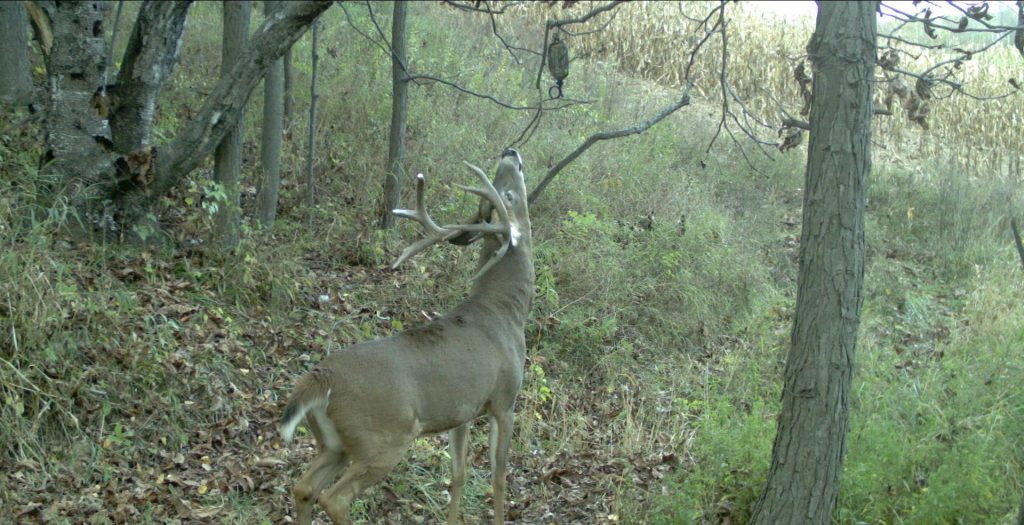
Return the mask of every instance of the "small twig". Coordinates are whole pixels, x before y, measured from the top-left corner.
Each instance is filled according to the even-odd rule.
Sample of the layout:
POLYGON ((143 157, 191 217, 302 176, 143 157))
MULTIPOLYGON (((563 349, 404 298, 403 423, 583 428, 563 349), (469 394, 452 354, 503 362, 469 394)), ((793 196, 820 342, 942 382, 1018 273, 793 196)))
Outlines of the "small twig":
POLYGON ((492 32, 508 52, 517 65, 521 65, 521 61, 515 53, 512 46, 501 36, 498 30, 496 15, 495 13, 490 13, 488 14, 491 24, 492 32))
POLYGON ((716 141, 726 123, 726 118, 730 111, 728 104, 728 86, 727 82, 728 60, 728 42, 725 16, 725 0, 720 0, 720 7, 716 26, 721 28, 720 34, 721 42, 719 81, 721 91, 722 103, 721 115, 711 139, 708 144, 705 150, 705 155, 709 154, 712 147, 716 141))
POLYGON ((603 31, 608 28, 610 24, 614 21, 618 13, 617 11, 611 13, 611 15, 605 23, 598 27, 593 29, 577 32, 570 31, 561 26, 559 29, 560 31, 571 37, 579 37, 597 33, 603 31))
POLYGON ((476 92, 461 86, 453 82, 429 75, 419 74, 408 76, 408 80, 427 80, 439 83, 453 88, 459 91, 475 97, 485 99, 505 108, 515 110, 536 110, 537 106, 521 106, 501 101, 490 95, 476 92))
POLYGON ((1024 268, 1024 244, 1022 241, 1020 231, 1017 223, 1016 218, 1011 218, 1011 226, 1017 251, 1022 264, 1022 268, 1024 268))
POLYGON ((722 18, 718 18, 710 30, 707 27, 707 23, 716 12, 723 8, 720 5, 710 11, 705 19, 699 22, 699 27, 705 27, 704 36, 698 42, 690 52, 687 65, 684 71, 683 78, 690 80, 690 72, 695 63, 698 53, 708 41, 712 35, 721 29, 722 18))
MULTIPOLYGON (((785 116, 781 120, 782 125, 785 127, 793 127, 809 131, 810 129, 810 123, 806 121, 793 117, 780 106, 780 109, 785 116)), ((880 108, 873 108, 873 116, 892 116, 892 112, 886 109, 880 108)))
MULTIPOLYGON (((931 18, 922 18, 916 15, 909 14, 894 7, 891 4, 882 2, 881 7, 892 12, 881 14, 891 17, 905 23, 923 23, 928 25, 933 28, 956 33, 998 33, 1018 30, 1020 26, 998 26, 989 24, 972 17, 971 19, 982 23, 983 28, 966 28, 962 30, 957 27, 938 24, 934 21, 939 20, 948 21, 948 17, 942 16, 931 18)), ((951 2, 947 2, 955 8, 960 8, 951 2)))
POLYGON ((352 28, 358 34, 378 47, 386 53, 390 55, 392 51, 389 47, 390 45, 386 43, 382 44, 373 37, 359 28, 352 19, 344 3, 339 2, 338 4, 341 8, 346 18, 346 20, 352 28))
POLYGON ((461 3, 451 0, 442 0, 442 3, 460 10, 464 11, 489 14, 492 15, 503 14, 509 9, 523 3, 520 1, 501 2, 502 8, 496 10, 491 8, 490 2, 485 2, 486 7, 482 8, 475 5, 470 5, 461 3))
MULTIPOLYGON (((915 47, 926 49, 941 49, 945 47, 945 44, 940 43, 934 44, 929 44, 913 41, 891 34, 879 34, 878 37, 906 44, 915 47)), ((904 53, 908 52, 895 48, 890 48, 904 53)), ((878 46, 881 48, 888 48, 887 46, 878 46)), ((915 59, 919 57, 911 55, 915 59)))
POLYGON ((627 136, 642 133, 679 109, 691 103, 689 93, 692 88, 692 84, 688 85, 680 99, 672 105, 664 109, 654 116, 638 125, 633 127, 612 131, 596 133, 587 138, 582 144, 548 171, 546 175, 530 194, 528 198, 528 203, 532 204, 556 175, 598 141, 608 140, 627 136))

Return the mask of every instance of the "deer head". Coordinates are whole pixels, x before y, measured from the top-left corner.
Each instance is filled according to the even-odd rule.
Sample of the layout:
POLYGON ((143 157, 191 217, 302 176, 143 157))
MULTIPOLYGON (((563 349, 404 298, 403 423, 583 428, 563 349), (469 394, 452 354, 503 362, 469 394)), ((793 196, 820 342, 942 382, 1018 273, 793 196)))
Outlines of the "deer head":
POLYGON ((309 470, 294 486, 298 524, 311 525, 313 501, 317 499, 335 524, 348 524, 350 502, 364 489, 378 482, 390 471, 418 436, 448 431, 453 467, 448 523, 455 524, 465 476, 469 425, 479 416, 491 418, 491 457, 495 525, 504 523, 505 471, 513 424, 515 398, 521 386, 526 347, 524 329, 534 291, 531 234, 521 156, 513 150, 504 151, 493 182, 477 167, 467 164, 482 186, 461 188, 482 198, 475 218, 463 224, 438 226, 424 208, 424 177, 418 174, 415 210, 394 210, 395 215, 418 221, 425 229, 425 237, 404 249, 394 267, 438 242, 471 243, 481 241, 481 254, 469 296, 445 316, 390 337, 357 344, 332 353, 299 380, 279 424, 283 440, 290 441, 298 424, 304 420, 316 439, 319 451, 309 470))

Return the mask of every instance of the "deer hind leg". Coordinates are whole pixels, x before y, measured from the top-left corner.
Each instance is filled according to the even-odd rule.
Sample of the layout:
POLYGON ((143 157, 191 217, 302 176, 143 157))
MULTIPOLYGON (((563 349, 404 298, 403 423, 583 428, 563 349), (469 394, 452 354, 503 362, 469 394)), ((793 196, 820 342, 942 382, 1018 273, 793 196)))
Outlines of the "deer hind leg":
POLYGON ((351 451, 352 462, 341 478, 329 489, 317 499, 335 525, 348 525, 352 523, 349 514, 350 504, 363 490, 379 482, 395 467, 411 444, 413 440, 411 436, 409 439, 396 440, 391 443, 382 440, 371 447, 364 447, 358 451, 351 451))
POLYGON ((312 525, 313 503, 321 492, 345 468, 347 461, 346 454, 342 451, 336 451, 324 449, 318 455, 311 464, 310 468, 294 486, 293 491, 296 508, 296 520, 299 525, 312 525))
POLYGON ((494 525, 504 525, 504 503, 505 497, 507 457, 512 435, 514 416, 514 411, 510 408, 493 416, 491 420, 491 433, 490 440, 491 446, 492 482, 494 509, 494 525))
POLYGON ((467 449, 470 424, 466 423, 449 431, 450 454, 452 459, 451 501, 448 508, 447 525, 455 525, 458 520, 458 511, 466 476, 467 449))

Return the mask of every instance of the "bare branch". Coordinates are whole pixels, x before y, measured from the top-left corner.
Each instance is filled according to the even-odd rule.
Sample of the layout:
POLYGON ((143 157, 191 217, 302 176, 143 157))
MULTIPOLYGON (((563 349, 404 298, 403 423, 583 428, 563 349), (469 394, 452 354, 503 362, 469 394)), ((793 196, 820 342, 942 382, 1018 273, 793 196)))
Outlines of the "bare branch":
POLYGON ((421 74, 408 76, 408 80, 427 80, 449 86, 459 91, 475 97, 485 99, 505 108, 515 110, 536 110, 538 106, 521 106, 501 101, 490 95, 479 93, 463 87, 453 82, 429 75, 421 74))
POLYGON ((523 3, 520 1, 515 1, 501 2, 502 7, 499 9, 493 9, 490 2, 483 2, 486 7, 482 8, 477 6, 478 2, 473 2, 474 5, 470 5, 468 2, 464 3, 453 0, 442 0, 441 3, 460 10, 469 12, 484 13, 492 15, 503 14, 508 10, 523 3))
MULTIPOLYGON (((810 123, 806 121, 792 117, 790 114, 780 107, 780 108, 785 116, 782 118, 781 123, 783 127, 793 127, 805 130, 810 131, 810 123)), ((882 108, 873 108, 873 115, 878 116, 892 116, 892 112, 882 108)))
POLYGON ((598 141, 608 140, 642 133, 682 107, 689 105, 690 101, 689 93, 692 88, 692 84, 688 85, 680 99, 672 105, 665 108, 654 116, 636 126, 613 131, 601 132, 592 135, 571 153, 551 168, 534 190, 529 194, 528 203, 532 204, 556 175, 598 141))
POLYGON ((562 27, 557 28, 563 33, 572 37, 579 37, 597 33, 605 30, 615 19, 618 12, 612 12, 612 13, 608 20, 600 26, 594 29, 577 32, 570 31, 562 27))
MULTIPOLYGON (((353 21, 346 7, 346 3, 338 2, 339 5, 345 15, 347 21, 354 31, 361 36, 375 45, 390 56, 392 52, 390 45, 387 40, 382 44, 373 37, 359 28, 353 21)), ((404 64, 402 64, 403 70, 408 74, 404 64)))
MULTIPOLYGON (((888 16, 903 23, 897 30, 910 23, 921 23, 931 28, 957 33, 973 32, 978 33, 999 33, 1017 30, 1021 26, 1002 26, 989 24, 979 18, 971 17, 971 19, 982 24, 981 28, 960 27, 936 23, 937 20, 946 21, 952 21, 947 17, 943 16, 935 17, 930 17, 930 8, 924 10, 925 17, 908 13, 899 9, 888 3, 881 3, 881 9, 889 12, 882 12, 883 16, 888 16)), ((946 2, 966 14, 968 13, 953 2, 946 2)))

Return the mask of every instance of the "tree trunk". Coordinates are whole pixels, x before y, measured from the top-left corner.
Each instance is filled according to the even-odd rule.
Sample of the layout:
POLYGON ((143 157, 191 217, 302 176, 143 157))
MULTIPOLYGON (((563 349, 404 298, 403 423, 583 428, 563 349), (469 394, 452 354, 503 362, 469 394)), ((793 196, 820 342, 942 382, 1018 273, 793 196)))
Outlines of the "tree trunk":
POLYGON ((109 165, 110 131, 108 124, 108 103, 106 98, 99 95, 106 61, 104 18, 110 6, 108 2, 100 1, 61 2, 55 6, 53 24, 53 42, 48 69, 49 99, 45 161, 50 161, 46 170, 63 183, 68 199, 77 207, 81 207, 86 221, 102 228, 111 228, 113 219, 108 212, 84 205, 96 200, 95 188, 104 167, 109 165))
POLYGON ((140 9, 133 31, 125 51, 116 85, 110 91, 113 107, 110 117, 114 151, 123 154, 129 154, 149 144, 149 137, 158 97, 163 84, 179 60, 185 21, 191 0, 145 2, 140 9))
POLYGON ((400 0, 393 3, 392 38, 392 79, 393 87, 391 121, 388 158, 389 173, 385 177, 383 193, 378 214, 378 228, 388 229, 394 226, 395 220, 392 210, 398 207, 404 179, 404 169, 403 165, 405 144, 404 145, 407 117, 408 85, 407 73, 404 68, 407 64, 407 46, 406 23, 408 3, 404 0, 400 0))
POLYGON ((870 143, 872 106, 871 97, 876 47, 876 1, 864 2, 820 2, 815 32, 808 47, 814 68, 810 139, 806 174, 796 310, 778 424, 767 483, 754 509, 751 524, 829 524, 837 501, 848 426, 849 395, 861 306, 864 265, 864 215, 867 178, 871 168, 870 143))
POLYGON ((161 149, 156 159, 154 178, 150 185, 138 188, 151 200, 164 194, 186 174, 196 167, 214 148, 243 115, 244 107, 249 95, 265 74, 274 60, 281 57, 306 30, 320 14, 333 4, 331 0, 312 0, 301 2, 287 2, 282 18, 269 19, 263 27, 254 33, 254 38, 234 67, 230 75, 221 79, 207 98, 195 117, 177 134, 172 142, 161 149))
MULTIPOLYGON (((283 59, 278 59, 271 65, 264 80, 264 104, 261 149, 261 160, 263 176, 258 193, 258 218, 263 226, 268 227, 272 225, 276 217, 280 180, 280 163, 283 129, 283 108, 284 104, 283 89, 284 63, 283 59)), ((265 0, 264 5, 265 13, 268 18, 273 16, 281 7, 280 0, 265 0)))
MULTIPOLYGON (((213 179, 220 184, 226 196, 226 201, 218 203, 219 208, 215 216, 214 230, 217 244, 221 249, 232 250, 237 246, 240 235, 240 177, 244 118, 239 118, 216 149, 213 179)), ((231 74, 247 44, 251 5, 250 0, 224 0, 223 5, 223 37, 221 75, 222 79, 231 74)), ((240 111, 244 115, 244 102, 240 111)))
POLYGON ((292 120, 294 115, 294 93, 293 89, 294 81, 294 77, 292 57, 292 48, 289 47, 284 56, 284 66, 283 70, 284 78, 284 119, 286 124, 290 126, 292 120))
POLYGON ((32 99, 32 84, 30 66, 28 58, 28 44, 27 33, 29 26, 24 5, 20 2, 1 2, 0 7, 0 103, 14 105, 27 105, 32 99))
POLYGON ((108 6, 107 2, 63 2, 53 8, 53 46, 49 65, 49 109, 46 127, 48 171, 67 185, 70 200, 84 212, 89 222, 113 228, 132 224, 147 211, 149 206, 204 160, 242 117, 246 100, 273 62, 284 54, 316 18, 333 3, 329 0, 288 1, 279 17, 265 21, 228 75, 220 79, 193 119, 182 126, 169 144, 149 147, 128 155, 112 152, 106 116, 107 99, 92 96, 101 90, 106 52, 103 31, 103 16, 108 6), (116 204, 99 214, 90 209, 107 200, 116 204), (79 195, 85 188, 89 195, 79 195))
POLYGON ((307 178, 306 182, 307 196, 307 207, 311 213, 314 205, 314 165, 315 143, 316 115, 316 108, 318 96, 316 88, 317 80, 318 52, 317 54, 318 34, 318 24, 314 21, 312 31, 311 56, 311 70, 309 125, 308 133, 307 152, 307 178))

